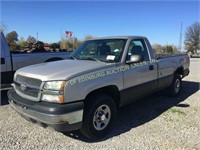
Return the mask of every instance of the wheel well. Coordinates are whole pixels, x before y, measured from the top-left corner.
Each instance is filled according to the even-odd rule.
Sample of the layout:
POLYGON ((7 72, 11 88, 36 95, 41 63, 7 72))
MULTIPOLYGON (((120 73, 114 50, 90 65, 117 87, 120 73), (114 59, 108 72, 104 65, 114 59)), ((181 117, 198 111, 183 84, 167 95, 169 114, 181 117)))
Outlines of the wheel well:
POLYGON ((176 70, 174 74, 184 75, 183 74, 184 70, 182 66, 180 67, 176 70))
POLYGON ((55 58, 51 58, 45 61, 46 62, 50 62, 54 61, 63 60, 62 58, 58 57, 53 57, 55 58))
POLYGON ((91 92, 86 96, 86 101, 88 97, 93 95, 100 94, 101 93, 106 94, 113 98, 114 102, 115 101, 117 108, 119 106, 120 102, 120 96, 119 91, 117 87, 113 85, 109 86, 108 86, 101 88, 97 89, 91 92))

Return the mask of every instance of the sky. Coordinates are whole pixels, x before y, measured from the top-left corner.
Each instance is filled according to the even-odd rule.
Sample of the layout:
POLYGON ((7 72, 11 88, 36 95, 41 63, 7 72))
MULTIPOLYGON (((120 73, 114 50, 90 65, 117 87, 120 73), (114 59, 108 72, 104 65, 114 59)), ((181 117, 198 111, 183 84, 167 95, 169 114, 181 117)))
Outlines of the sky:
POLYGON ((56 1, 51 0, 47 1, 24 1, 21 0, 17 1, 0 1, 1 18, 1 22, 7 26, 6 32, 17 31, 19 38, 22 37, 26 39, 29 35, 36 37, 38 32, 38 39, 44 42, 52 43, 53 42, 58 42, 64 34, 65 31, 72 31, 79 40, 83 40, 86 35, 91 35, 94 37, 128 35, 133 35, 146 36, 152 44, 158 43, 163 45, 168 44, 172 44, 178 47, 181 27, 181 21, 182 23, 182 41, 183 43, 186 29, 195 22, 200 20, 200 1, 183 0, 175 1, 170 0, 166 1, 152 1, 148 0, 136 1, 131 0, 127 1, 95 1, 97 0, 89 1, 66 1, 62 0, 56 1))

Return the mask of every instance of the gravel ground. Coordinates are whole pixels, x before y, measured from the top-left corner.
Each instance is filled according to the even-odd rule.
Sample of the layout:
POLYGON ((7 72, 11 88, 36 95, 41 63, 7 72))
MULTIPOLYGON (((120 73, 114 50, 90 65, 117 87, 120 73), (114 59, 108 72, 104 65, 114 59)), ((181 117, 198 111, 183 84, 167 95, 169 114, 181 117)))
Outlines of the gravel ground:
MULTIPOLYGON (((31 123, 20 117, 9 105, 4 102, 4 106, 0 106, 0 149, 35 149, 39 150, 42 149, 46 150, 55 149, 118 149, 159 149, 186 149, 190 150, 195 149, 200 149, 200 93, 199 89, 200 75, 200 59, 191 59, 191 74, 183 80, 183 88, 181 96, 177 98, 172 98, 164 96, 161 92, 150 96, 128 106, 121 108, 118 113, 118 117, 113 131, 106 137, 100 141, 92 141, 85 138, 77 131, 69 133, 61 133, 48 129, 39 126, 31 123)), ((1 99, 5 101, 7 98, 4 91, 1 96, 1 99)))

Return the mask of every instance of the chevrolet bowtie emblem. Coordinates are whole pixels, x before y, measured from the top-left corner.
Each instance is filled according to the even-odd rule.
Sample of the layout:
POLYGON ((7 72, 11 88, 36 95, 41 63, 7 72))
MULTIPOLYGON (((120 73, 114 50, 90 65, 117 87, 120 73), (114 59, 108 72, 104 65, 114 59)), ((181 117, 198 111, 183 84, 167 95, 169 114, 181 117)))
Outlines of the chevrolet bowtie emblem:
POLYGON ((27 87, 26 84, 22 83, 20 85, 21 90, 24 91, 25 91, 27 87))

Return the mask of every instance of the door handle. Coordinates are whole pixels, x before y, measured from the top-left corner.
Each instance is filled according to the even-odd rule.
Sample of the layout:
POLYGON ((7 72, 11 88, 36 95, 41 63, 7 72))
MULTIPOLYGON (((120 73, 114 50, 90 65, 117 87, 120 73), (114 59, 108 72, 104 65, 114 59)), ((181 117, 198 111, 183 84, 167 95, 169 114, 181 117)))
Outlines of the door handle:
POLYGON ((5 64, 5 58, 1 58, 1 64, 5 64))
POLYGON ((154 66, 152 65, 150 65, 149 68, 149 70, 154 70, 154 66))

